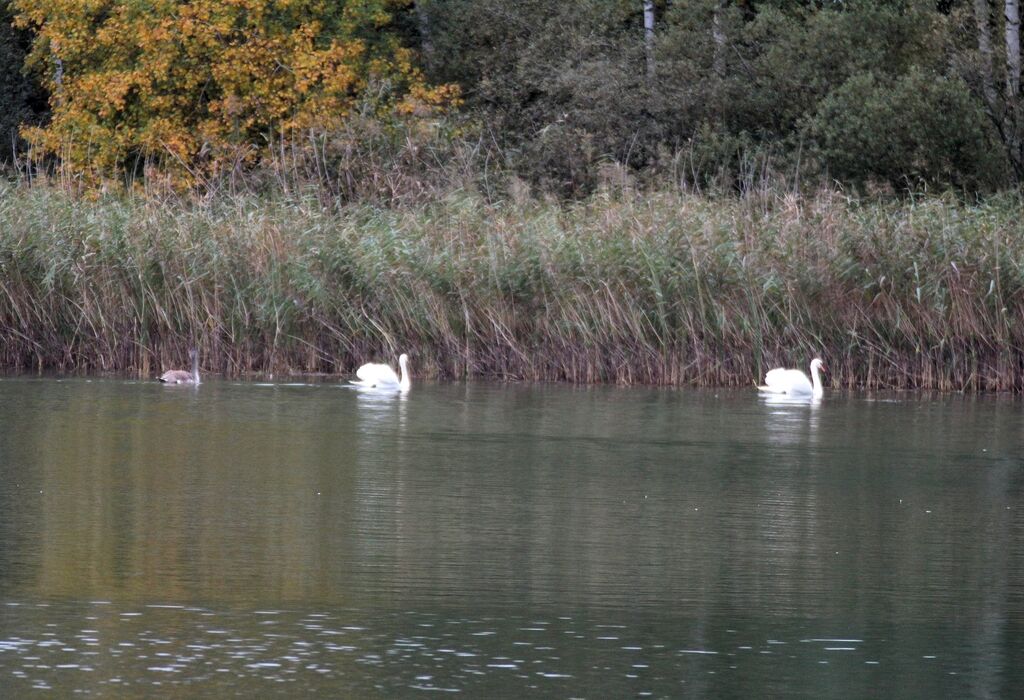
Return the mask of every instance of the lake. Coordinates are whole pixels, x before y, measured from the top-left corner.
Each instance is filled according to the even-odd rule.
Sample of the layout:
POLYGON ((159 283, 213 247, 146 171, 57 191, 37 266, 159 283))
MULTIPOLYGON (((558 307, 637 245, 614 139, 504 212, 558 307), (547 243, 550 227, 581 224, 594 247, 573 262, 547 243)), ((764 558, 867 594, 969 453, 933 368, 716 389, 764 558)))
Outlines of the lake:
POLYGON ((444 694, 492 698, 761 697, 1011 697, 1024 683, 1024 403, 1009 397, 836 394, 815 405, 767 402, 754 391, 420 383, 406 396, 360 392, 332 382, 303 384, 210 381, 197 388, 107 379, 6 378, 0 381, 0 682, 10 697, 58 696, 153 697, 417 697, 444 694))

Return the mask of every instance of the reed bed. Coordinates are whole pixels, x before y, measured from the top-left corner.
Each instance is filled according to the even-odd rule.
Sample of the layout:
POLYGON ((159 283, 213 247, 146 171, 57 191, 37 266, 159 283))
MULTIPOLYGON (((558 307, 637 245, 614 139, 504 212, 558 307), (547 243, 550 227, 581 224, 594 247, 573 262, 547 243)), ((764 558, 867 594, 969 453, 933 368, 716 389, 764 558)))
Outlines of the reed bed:
POLYGON ((750 385, 772 365, 805 366, 815 354, 827 360, 832 386, 1024 391, 1024 242, 1021 201, 1015 196, 969 205, 950 197, 870 203, 825 190, 813 196, 763 193, 719 198, 678 193, 601 193, 573 206, 536 200, 493 204, 460 191, 428 204, 387 209, 356 205, 325 207, 321 196, 223 196, 207 200, 106 198, 86 202, 44 185, 0 185, 0 363, 5 370, 108 371, 151 377, 170 366, 184 366, 190 344, 200 345, 204 370, 225 374, 346 373, 370 358, 393 361, 400 351, 409 351, 416 376, 661 384, 750 385))

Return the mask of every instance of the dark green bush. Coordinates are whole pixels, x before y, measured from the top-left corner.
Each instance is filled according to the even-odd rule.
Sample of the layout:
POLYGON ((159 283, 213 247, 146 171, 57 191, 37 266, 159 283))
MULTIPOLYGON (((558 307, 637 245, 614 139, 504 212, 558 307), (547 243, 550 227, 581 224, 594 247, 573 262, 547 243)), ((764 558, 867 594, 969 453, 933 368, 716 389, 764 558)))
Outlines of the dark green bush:
POLYGON ((875 179, 900 189, 918 190, 924 187, 942 187, 948 185, 970 189, 991 188, 1008 176, 997 146, 987 129, 983 113, 962 82, 913 70, 894 79, 879 79, 872 72, 855 75, 824 99, 808 123, 808 133, 815 143, 822 162, 832 176, 839 180, 860 183, 875 179))

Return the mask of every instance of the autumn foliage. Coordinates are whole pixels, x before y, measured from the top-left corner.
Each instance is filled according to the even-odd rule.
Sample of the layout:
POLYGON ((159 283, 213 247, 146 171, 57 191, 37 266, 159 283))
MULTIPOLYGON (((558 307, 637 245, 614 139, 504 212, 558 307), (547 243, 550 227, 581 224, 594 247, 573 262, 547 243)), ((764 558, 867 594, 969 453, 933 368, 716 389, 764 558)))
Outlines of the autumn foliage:
POLYGON ((46 127, 24 129, 24 137, 41 152, 58 155, 63 165, 95 183, 127 169, 172 177, 176 184, 186 185, 224 169, 258 161, 276 143, 305 130, 338 128, 356 111, 381 116, 428 112, 451 103, 457 96, 454 86, 428 87, 410 54, 390 30, 391 12, 408 0, 57 0, 13 0, 18 25, 33 29, 36 37, 29 63, 42 77, 51 95, 52 120, 46 127))

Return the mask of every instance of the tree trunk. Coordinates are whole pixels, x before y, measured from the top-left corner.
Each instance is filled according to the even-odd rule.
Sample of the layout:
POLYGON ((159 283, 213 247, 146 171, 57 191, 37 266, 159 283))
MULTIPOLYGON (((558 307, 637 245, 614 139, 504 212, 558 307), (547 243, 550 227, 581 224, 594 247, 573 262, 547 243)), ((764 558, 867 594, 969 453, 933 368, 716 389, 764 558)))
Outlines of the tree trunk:
POLYGON ((978 46, 982 87, 982 92, 986 107, 993 113, 997 111, 997 96, 993 74, 993 54, 990 0, 973 0, 976 24, 978 28, 978 46))
POLYGON ((980 91, 987 115, 994 125, 1005 148, 1009 163, 1018 182, 1024 181, 1024 105, 1020 93, 1021 67, 1020 34, 1020 0, 1003 0, 1005 23, 1005 57, 1000 55, 1001 76, 1006 80, 998 81, 995 75, 995 48, 993 44, 993 3, 989 0, 973 0, 973 9, 978 32, 978 47, 980 91), (997 86, 1001 81, 1005 85, 1001 91, 997 86))
POLYGON ((1021 66, 1020 31, 1020 11, 1019 0, 1005 0, 1005 32, 1007 71, 1006 81, 1007 99, 1016 99, 1020 89, 1021 66))
POLYGON ((1003 110, 1001 131, 1016 175, 1019 181, 1024 175, 1024 112, 1020 92, 1021 67, 1020 32, 1020 7, 1019 0, 1004 0, 1006 67, 1006 78, 1005 82, 1006 92, 1003 110))
POLYGON ((53 55, 54 63, 54 73, 55 95, 57 103, 60 104, 63 102, 63 75, 64 71, 63 62, 59 55, 59 42, 55 40, 51 45, 51 51, 53 55))
POLYGON ((726 36, 722 16, 724 9, 725 0, 716 0, 713 11, 712 22, 712 36, 714 45, 713 64, 714 73, 719 77, 725 76, 725 62, 726 36))
POLYGON ((646 74, 649 79, 654 78, 655 68, 654 43, 655 13, 653 0, 643 0, 644 34, 644 47, 646 63, 646 74))
POLYGON ((429 5, 429 0, 416 0, 415 7, 423 62, 428 74, 431 73, 434 67, 434 48, 430 15, 427 5, 429 5))

